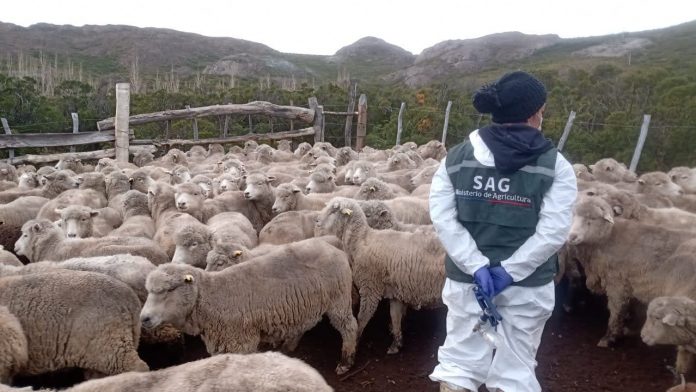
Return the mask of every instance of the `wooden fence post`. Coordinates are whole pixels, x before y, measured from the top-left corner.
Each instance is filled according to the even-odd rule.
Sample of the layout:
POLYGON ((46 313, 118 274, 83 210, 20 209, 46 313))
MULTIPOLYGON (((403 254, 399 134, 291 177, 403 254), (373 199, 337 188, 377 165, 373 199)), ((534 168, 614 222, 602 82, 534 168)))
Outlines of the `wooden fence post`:
POLYGON ((631 161, 629 169, 634 172, 635 172, 639 161, 641 156, 642 151, 647 135, 651 118, 651 114, 644 114, 643 118, 643 122, 641 128, 639 138, 631 161))
MULTIPOLYGON (((0 123, 1 121, 3 127, 5 135, 11 135, 12 133, 6 118, 0 118, 0 123)), ((9 163, 11 163, 15 156, 15 152, 13 148, 8 150, 9 163)))
MULTIPOLYGON (((294 122, 291 118, 290 120, 290 129, 291 131, 294 130, 294 122)), ((294 103, 292 99, 290 101, 290 106, 294 106, 294 103)))
POLYGON ((250 114, 248 118, 249 126, 249 134, 252 134, 253 132, 253 124, 251 115, 250 114))
POLYGON ((129 116, 130 94, 130 83, 116 83, 116 103, 115 126, 115 157, 118 162, 128 162, 129 158, 129 116))
POLYGON ((317 97, 309 97, 308 102, 309 108, 314 110, 315 112, 313 127, 315 131, 314 139, 315 143, 325 140, 323 134, 324 123, 323 106, 318 105, 317 97))
POLYGON ((398 116, 397 125, 397 133, 395 146, 396 144, 397 146, 401 144, 401 136, 403 129, 403 114, 405 107, 405 102, 402 102, 400 108, 398 116))
POLYGON ((569 115, 568 119, 563 132, 559 141, 557 149, 558 151, 562 151, 567 140, 573 124, 573 122, 576 116, 576 112, 572 111, 571 111, 569 115))
POLYGON ((225 115, 224 120, 223 132, 223 136, 225 139, 228 135, 229 122, 230 118, 229 115, 225 115))
MULTIPOLYGON (((346 147, 351 147, 352 139, 352 129, 353 115, 351 114, 346 116, 346 120, 344 132, 344 143, 346 147)), ((357 92, 357 83, 355 83, 351 89, 349 95, 349 102, 347 110, 348 113, 353 113, 355 110, 355 100, 357 92)))
MULTIPOLYGON (((74 134, 79 133, 79 120, 78 113, 71 113, 71 115, 73 126, 72 131, 74 134)), ((70 152, 75 152, 75 146, 71 146, 70 148, 70 152)))
POLYGON ((367 127, 367 98, 365 94, 361 94, 359 98, 358 105, 358 115, 356 133, 356 151, 361 151, 365 144, 366 131, 367 127))
POLYGON ((445 145, 448 128, 449 117, 452 104, 452 101, 448 101, 445 113, 445 117, 444 121, 443 130, 441 141, 442 144, 445 145))
MULTIPOLYGON (((197 118, 194 117, 192 120, 193 136, 194 141, 198 141, 199 139, 199 133, 197 121, 197 118)), ((186 109, 190 109, 190 105, 186 105, 186 109)))

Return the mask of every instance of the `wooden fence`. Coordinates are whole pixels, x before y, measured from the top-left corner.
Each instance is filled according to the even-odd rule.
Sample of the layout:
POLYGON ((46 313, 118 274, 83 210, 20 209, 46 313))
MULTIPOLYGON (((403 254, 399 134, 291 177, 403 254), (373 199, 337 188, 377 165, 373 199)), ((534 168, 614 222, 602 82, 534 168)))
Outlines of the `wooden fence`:
POLYGON ((357 128, 356 149, 362 149, 366 135, 367 115, 367 97, 361 94, 357 112, 351 104, 346 112, 325 112, 315 97, 308 98, 308 108, 295 106, 285 106, 263 101, 256 101, 245 104, 229 104, 161 111, 160 112, 130 115, 130 87, 128 83, 117 83, 116 88, 116 111, 115 116, 97 122, 97 132, 79 132, 77 121, 77 114, 73 114, 73 133, 13 133, 6 120, 1 119, 5 134, 0 136, 0 150, 8 150, 10 163, 43 163, 56 161, 67 155, 74 156, 81 159, 98 159, 106 157, 114 157, 120 161, 128 161, 128 154, 143 148, 153 149, 153 146, 178 146, 218 143, 240 143, 250 140, 274 140, 313 136, 315 142, 324 141, 324 118, 328 115, 346 117, 346 140, 350 146, 350 141, 353 117, 357 115, 357 128), (253 133, 237 136, 228 136, 229 117, 236 115, 242 116, 261 115, 290 120, 291 130, 259 134, 253 133), (196 119, 208 116, 224 116, 224 124, 219 137, 200 139, 196 119), (166 129, 162 138, 152 139, 137 139, 131 127, 156 122, 166 122, 166 129), (192 123, 193 139, 170 139, 169 132, 172 121, 190 119, 192 123), (60 147, 71 146, 71 153, 15 156, 15 148, 27 148, 60 147), (105 142, 114 142, 114 148, 96 151, 82 152, 74 152, 74 146, 105 142), (294 130, 295 122, 304 123, 306 127, 294 130))

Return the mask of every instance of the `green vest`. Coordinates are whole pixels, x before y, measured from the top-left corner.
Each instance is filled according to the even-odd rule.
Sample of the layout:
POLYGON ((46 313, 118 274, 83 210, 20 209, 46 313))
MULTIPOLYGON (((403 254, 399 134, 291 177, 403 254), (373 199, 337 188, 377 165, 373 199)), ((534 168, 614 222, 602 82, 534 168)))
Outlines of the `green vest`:
MULTIPOLYGON (((446 159, 446 168, 454 188, 459 222, 469 231, 476 243, 478 248, 490 261, 490 266, 498 266, 502 261, 507 259, 530 237, 535 233, 544 194, 550 189, 554 179, 557 150, 553 148, 541 155, 534 166, 528 165, 511 174, 501 174, 496 168, 482 165, 475 159, 473 146, 467 141, 452 148, 448 153, 446 159)), ((555 254, 528 277, 512 284, 520 286, 533 287, 550 283, 558 270, 557 255, 555 254)), ((459 269, 447 254, 445 262, 447 277, 453 280, 466 283, 473 283, 473 278, 459 269)))

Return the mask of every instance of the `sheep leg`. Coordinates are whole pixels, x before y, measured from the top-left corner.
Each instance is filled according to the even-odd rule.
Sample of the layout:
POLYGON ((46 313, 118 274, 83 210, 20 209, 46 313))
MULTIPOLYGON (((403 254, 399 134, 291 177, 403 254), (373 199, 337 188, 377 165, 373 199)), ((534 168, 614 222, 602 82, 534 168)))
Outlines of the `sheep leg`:
POLYGON ((390 299, 391 332, 393 337, 391 345, 388 349, 387 354, 394 354, 398 353, 403 344, 403 338, 401 326, 406 310, 406 305, 402 302, 396 299, 390 299))
POLYGON ((360 293, 360 306, 358 316, 358 338, 362 335, 364 329, 373 316, 381 298, 378 291, 371 288, 362 287, 359 289, 360 293))
POLYGON ((676 362, 675 366, 677 374, 674 376, 682 375, 686 374, 692 367, 694 362, 694 354, 682 346, 678 346, 676 362))
POLYGON ((346 373, 352 366, 354 362, 358 335, 358 323, 353 315, 349 303, 343 306, 337 307, 328 311, 327 315, 332 326, 341 334, 342 342, 341 359, 335 371, 339 375, 346 373))
POLYGON ((608 322, 608 328, 606 334, 599 342, 597 346, 606 348, 612 345, 623 332, 625 319, 627 314, 630 297, 628 294, 627 290, 621 282, 617 282, 614 284, 610 285, 605 289, 607 290, 608 306, 610 314, 608 322))
POLYGON ((303 335, 303 333, 285 339, 280 349, 286 352, 293 352, 297 347, 303 335))

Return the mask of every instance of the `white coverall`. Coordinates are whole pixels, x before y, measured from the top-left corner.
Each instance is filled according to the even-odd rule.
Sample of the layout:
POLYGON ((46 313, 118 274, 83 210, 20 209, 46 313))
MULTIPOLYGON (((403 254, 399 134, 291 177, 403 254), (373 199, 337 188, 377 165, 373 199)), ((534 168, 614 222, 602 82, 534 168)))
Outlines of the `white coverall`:
MULTIPOLYGON (((541 387, 535 376, 536 355, 545 323, 551 315, 555 303, 554 282, 538 287, 510 286, 495 297, 494 301, 503 319, 497 330, 516 355, 505 355, 499 350, 493 357, 493 349, 479 334, 472 331, 482 312, 473 294, 473 285, 446 279, 442 295, 444 304, 449 308, 446 320, 447 338, 437 353, 439 362, 430 377, 433 381, 444 382, 455 388, 465 388, 476 392, 482 383, 494 391, 496 387, 505 392, 541 392, 541 387)), ((572 166, 562 155, 558 153, 553 184, 543 199, 536 231, 509 259, 504 260, 500 263, 516 282, 528 277, 539 266, 548 260, 565 243, 572 221, 572 212, 577 193, 576 179, 572 166)), ((470 275, 480 268, 489 265, 489 259, 481 253, 471 235, 458 220, 454 189, 443 160, 433 179, 429 198, 431 219, 441 241, 447 252, 461 270, 470 275)), ((494 167, 494 157, 478 133, 474 131, 469 136, 476 160, 483 165, 494 167)))

